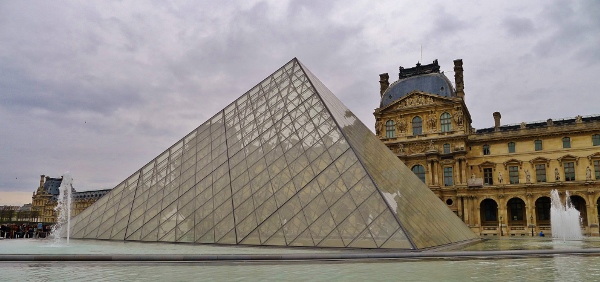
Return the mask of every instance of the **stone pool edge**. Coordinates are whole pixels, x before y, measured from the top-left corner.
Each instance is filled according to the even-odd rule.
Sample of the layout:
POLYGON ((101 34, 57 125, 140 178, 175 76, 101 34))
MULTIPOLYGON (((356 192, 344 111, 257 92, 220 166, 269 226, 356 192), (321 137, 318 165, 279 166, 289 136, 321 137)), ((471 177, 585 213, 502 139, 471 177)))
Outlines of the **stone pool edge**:
POLYGON ((0 254, 0 262, 23 262, 46 261, 116 261, 139 262, 217 262, 258 261, 313 261, 328 260, 332 261, 355 260, 407 259, 471 259, 494 258, 516 258, 559 255, 600 255, 600 248, 591 248, 589 249, 560 249, 526 250, 479 251, 420 252, 370 252, 295 254, 208 254, 204 255, 154 254, 95 254, 91 255, 85 254, 45 254, 41 255, 15 254, 0 254))

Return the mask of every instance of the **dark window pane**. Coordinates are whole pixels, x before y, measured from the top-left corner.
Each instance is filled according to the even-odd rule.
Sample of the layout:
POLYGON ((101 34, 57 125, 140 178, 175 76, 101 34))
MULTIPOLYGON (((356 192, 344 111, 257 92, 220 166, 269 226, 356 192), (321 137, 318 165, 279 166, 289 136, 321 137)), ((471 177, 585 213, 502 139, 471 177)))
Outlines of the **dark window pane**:
POLYGON ((443 168, 444 178, 444 185, 447 186, 453 186, 453 178, 452 167, 445 167, 443 168))
POLYGON ((536 140, 534 141, 535 147, 535 151, 539 151, 542 150, 542 140, 536 140))
POLYGON ((393 120, 388 120, 386 123, 386 138, 394 138, 395 136, 395 124, 393 120))
POLYGON ((535 165, 536 173, 536 181, 539 182, 546 182, 546 165, 544 164, 537 164, 535 165))
POLYGON ((425 178, 425 170, 423 166, 419 165, 416 165, 411 168, 413 169, 411 169, 414 174, 418 176, 420 180, 424 183, 426 183, 425 178))
POLYGON ((493 185, 493 172, 492 168, 485 168, 483 169, 484 173, 484 184, 489 185, 493 185))
POLYGON ((451 152, 450 148, 450 144, 444 144, 443 147, 443 153, 446 154, 450 153, 451 152))
POLYGON ((508 152, 511 153, 515 153, 515 143, 513 142, 509 142, 508 145, 508 152))
POLYGON ((564 137, 562 140, 563 144, 563 148, 571 148, 570 138, 568 137, 564 137))
POLYGON ((490 153, 490 146, 488 145, 483 145, 483 154, 485 155, 489 155, 490 153))
POLYGON ((599 146, 600 144, 600 134, 596 134, 592 136, 592 140, 593 146, 599 146))
POLYGON ((564 164, 564 167, 565 181, 574 181, 575 179, 575 173, 574 164, 573 162, 569 162, 564 164))
POLYGON ((418 116, 414 118, 413 117, 412 123, 413 135, 417 135, 422 134, 422 119, 418 116))
POLYGON ((441 132, 446 132, 451 131, 451 117, 449 113, 443 113, 441 116, 440 120, 441 122, 441 132))
POLYGON ((518 166, 509 166, 509 172, 510 184, 518 184, 519 182, 519 175, 518 166))

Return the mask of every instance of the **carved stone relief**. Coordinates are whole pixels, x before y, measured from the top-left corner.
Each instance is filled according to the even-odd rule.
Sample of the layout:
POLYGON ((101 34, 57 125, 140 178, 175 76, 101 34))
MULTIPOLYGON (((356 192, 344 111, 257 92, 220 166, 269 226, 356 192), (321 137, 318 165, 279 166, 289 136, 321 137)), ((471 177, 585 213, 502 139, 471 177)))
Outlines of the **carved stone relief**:
POLYGON ((382 135, 381 134, 382 123, 380 119, 377 119, 375 125, 375 129, 377 137, 378 136, 382 135))
POLYGON ((407 127, 407 123, 403 117, 401 116, 396 120, 396 124, 398 135, 403 135, 406 133, 407 127))
POLYGON ((398 109, 409 107, 420 106, 427 105, 435 103, 433 99, 434 98, 421 95, 415 95, 417 96, 412 96, 407 98, 402 101, 400 101, 396 107, 398 109))
POLYGON ((454 111, 453 116, 454 120, 456 124, 459 128, 462 128, 464 123, 464 114, 461 108, 459 107, 454 111))
POLYGON ((409 152, 412 154, 418 153, 422 153, 429 149, 429 143, 425 142, 414 142, 416 143, 411 143, 408 145, 409 149, 409 152))
POLYGON ((437 119, 436 115, 434 111, 431 111, 429 115, 428 114, 427 122, 430 132, 436 132, 437 126, 437 119))

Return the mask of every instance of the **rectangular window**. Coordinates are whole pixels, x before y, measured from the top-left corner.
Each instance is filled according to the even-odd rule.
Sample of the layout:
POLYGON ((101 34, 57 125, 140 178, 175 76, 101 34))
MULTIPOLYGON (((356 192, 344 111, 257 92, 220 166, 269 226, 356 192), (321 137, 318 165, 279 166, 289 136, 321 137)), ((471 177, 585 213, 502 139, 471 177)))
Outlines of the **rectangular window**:
POLYGON ((594 160, 593 163, 594 164, 595 178, 596 180, 600 180, 600 160, 594 160))
POLYGON ((483 154, 486 155, 490 155, 490 146, 488 145, 483 145, 483 154))
POLYGON ((508 145, 508 152, 511 153, 515 153, 515 143, 513 142, 509 142, 508 145))
POLYGON ((600 144, 600 134, 596 134, 592 136, 592 140, 593 146, 599 146, 600 144))
POLYGON ((444 175, 444 185, 447 186, 453 186, 453 178, 452 167, 444 167, 443 171, 444 175))
POLYGON ((487 185, 493 185, 493 175, 492 168, 485 168, 483 169, 484 175, 484 184, 487 185))
POLYGON ((395 138, 395 124, 393 120, 390 120, 386 122, 386 138, 395 138))
POLYGON ((570 138, 568 137, 564 137, 562 140, 563 144, 563 148, 571 148, 570 138))
POLYGON ((413 134, 414 136, 422 134, 422 119, 418 116, 414 118, 413 118, 412 122, 413 134))
POLYGON ((449 154, 451 152, 450 148, 450 144, 444 144, 443 147, 443 153, 445 154, 449 154))
POLYGON ((546 165, 544 164, 537 164, 535 165, 536 173, 536 181, 539 182, 546 182, 546 165))
POLYGON ((519 182, 519 175, 518 166, 509 166, 509 174, 510 184, 518 184, 519 182))
POLYGON ((534 141, 535 147, 535 151, 541 151, 542 149, 542 140, 536 140, 534 141))
POLYGON ((568 162, 564 164, 564 169, 565 181, 575 181, 575 175, 574 162, 568 162))

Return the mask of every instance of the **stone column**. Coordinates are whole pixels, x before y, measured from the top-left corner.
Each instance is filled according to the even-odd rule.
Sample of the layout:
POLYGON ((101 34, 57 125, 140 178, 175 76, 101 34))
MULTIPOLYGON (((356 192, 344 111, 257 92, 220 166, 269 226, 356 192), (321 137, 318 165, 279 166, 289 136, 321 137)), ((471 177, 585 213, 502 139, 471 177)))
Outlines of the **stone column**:
POLYGON ((428 170, 426 174, 426 180, 429 186, 433 186, 436 184, 432 181, 433 179, 432 175, 433 173, 433 161, 429 160, 427 160, 427 170, 428 170))
POLYGON ((463 221, 463 222, 465 221, 464 216, 463 203, 463 197, 461 196, 457 196, 457 207, 458 215, 463 221))
POLYGON ((434 160, 434 162, 435 162, 433 166, 434 168, 434 181, 436 185, 439 185, 438 176, 440 170, 439 169, 439 162, 438 162, 434 160))
POLYGON ((459 166, 458 159, 453 165, 453 177, 455 178, 454 185, 460 184, 460 175, 459 170, 460 172, 459 166))
POLYGON ((463 209, 464 211, 464 220, 465 224, 469 225, 470 221, 470 213, 469 215, 470 206, 469 197, 467 196, 462 198, 465 200, 465 201, 463 209))
POLYGON ((467 184, 467 180, 468 178, 466 172, 466 164, 467 166, 466 159, 464 158, 461 159, 462 163, 461 169, 462 179, 462 184, 465 185, 467 184))

